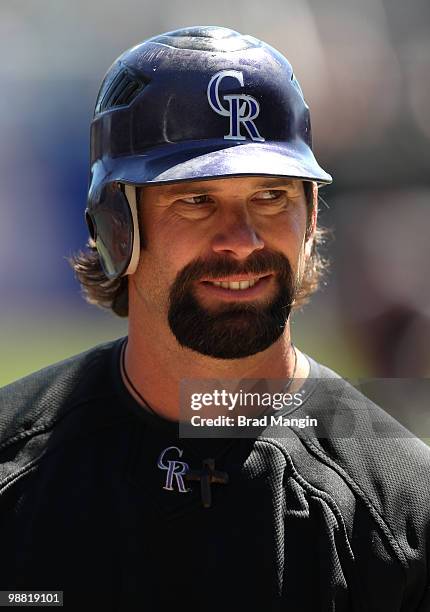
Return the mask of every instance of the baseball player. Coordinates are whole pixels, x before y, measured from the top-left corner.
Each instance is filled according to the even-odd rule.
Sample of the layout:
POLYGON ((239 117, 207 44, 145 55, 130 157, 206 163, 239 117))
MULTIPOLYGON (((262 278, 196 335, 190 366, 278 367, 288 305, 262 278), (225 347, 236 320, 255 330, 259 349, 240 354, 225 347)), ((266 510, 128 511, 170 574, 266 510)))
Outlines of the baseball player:
POLYGON ((257 39, 221 27, 192 27, 158 35, 126 51, 110 68, 100 88, 91 129, 91 174, 86 215, 90 236, 89 249, 73 258, 73 265, 88 300, 129 319, 128 336, 56 364, 8 386, 0 392, 0 589, 23 601, 25 592, 62 593, 66 610, 138 611, 335 611, 392 612, 429 610, 430 450, 338 376, 293 345, 290 323, 292 310, 305 301, 316 288, 323 265, 318 253, 317 189, 332 179, 313 156, 309 110, 290 64, 279 52, 257 39), (285 405, 265 407, 264 413, 245 407, 248 427, 260 426, 246 436, 226 434, 235 410, 218 402, 223 435, 193 436, 180 435, 179 425, 204 421, 207 397, 187 416, 180 402, 180 381, 191 380, 200 391, 207 380, 281 380, 285 405), (287 389, 297 404, 286 402, 287 389))

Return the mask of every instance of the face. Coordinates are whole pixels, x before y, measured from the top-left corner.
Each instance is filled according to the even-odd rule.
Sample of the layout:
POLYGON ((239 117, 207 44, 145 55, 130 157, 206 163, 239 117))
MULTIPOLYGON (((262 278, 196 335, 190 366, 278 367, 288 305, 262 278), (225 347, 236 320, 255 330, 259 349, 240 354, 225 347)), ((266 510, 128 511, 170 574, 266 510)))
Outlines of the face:
POLYGON ((162 186, 147 186, 143 189, 140 204, 140 217, 144 244, 137 271, 130 279, 130 291, 134 293, 135 312, 129 316, 138 316, 143 312, 152 319, 166 323, 180 344, 202 354, 222 359, 242 358, 265 350, 280 338, 284 330, 302 276, 309 245, 306 239, 307 207, 302 181, 262 177, 245 177, 181 183, 162 186))

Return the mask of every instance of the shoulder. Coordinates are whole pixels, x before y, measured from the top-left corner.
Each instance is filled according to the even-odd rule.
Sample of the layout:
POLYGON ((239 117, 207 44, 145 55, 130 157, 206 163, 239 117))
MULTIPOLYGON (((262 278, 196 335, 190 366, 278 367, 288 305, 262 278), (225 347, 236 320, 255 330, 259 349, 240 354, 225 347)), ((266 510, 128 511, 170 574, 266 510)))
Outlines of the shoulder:
MULTIPOLYGON (((309 461, 325 466, 338 476, 367 510, 374 524, 386 534, 397 557, 407 565, 418 558, 422 560, 429 554, 430 514, 430 448, 377 405, 330 369, 318 364, 318 368, 310 368, 319 375, 311 399, 301 407, 303 415, 315 417, 319 425, 312 430, 295 431, 300 438, 302 451, 309 461)), ((335 499, 338 492, 333 489, 332 494, 335 499)))
POLYGON ((331 511, 337 525, 343 526, 360 571, 370 579, 377 593, 384 575, 402 595, 392 595, 411 605, 406 609, 416 609, 428 586, 430 547, 430 448, 374 403, 333 371, 313 362, 310 376, 316 378, 306 382, 307 399, 298 409, 288 415, 304 422, 308 416, 318 423, 302 429, 298 426, 265 431, 262 442, 283 452, 286 463, 291 462, 291 469, 300 487, 307 491, 309 499, 317 499, 331 511))
POLYGON ((381 408, 348 382, 326 367, 319 365, 320 378, 316 382, 314 395, 305 410, 317 416, 323 425, 322 430, 315 430, 320 435, 303 437, 313 449, 318 451, 318 456, 343 470, 373 501, 380 510, 384 511, 388 497, 391 503, 400 493, 403 497, 408 496, 408 500, 430 498, 430 448, 381 408))
POLYGON ((318 424, 309 437, 305 432, 303 439, 308 439, 314 448, 321 451, 321 456, 342 468, 374 498, 382 509, 384 500, 383 492, 394 492, 401 488, 417 495, 430 495, 430 448, 384 410, 357 389, 334 372, 324 366, 319 365, 319 378, 316 382, 315 391, 308 405, 304 405, 303 410, 317 417, 318 424), (378 484, 382 480, 386 483, 382 489, 378 484))
POLYGON ((107 373, 111 365, 112 352, 118 344, 118 340, 104 344, 43 369, 10 384, 0 389, 0 449, 10 441, 24 432, 28 433, 52 425, 79 404, 103 397, 107 392, 105 382, 107 373))

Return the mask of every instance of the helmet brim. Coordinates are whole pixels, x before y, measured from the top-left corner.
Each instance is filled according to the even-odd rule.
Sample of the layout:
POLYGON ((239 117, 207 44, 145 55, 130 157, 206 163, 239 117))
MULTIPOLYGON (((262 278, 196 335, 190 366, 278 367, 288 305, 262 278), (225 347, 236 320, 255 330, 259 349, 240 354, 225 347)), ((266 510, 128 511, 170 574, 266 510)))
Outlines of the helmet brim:
POLYGON ((277 142, 265 142, 257 143, 248 141, 243 143, 221 141, 189 141, 155 147, 142 154, 117 157, 103 157, 103 164, 106 182, 116 181, 134 185, 170 183, 174 182, 204 180, 236 176, 268 176, 292 178, 316 182, 320 184, 330 184, 333 178, 319 166, 310 148, 302 142, 296 145, 277 142))

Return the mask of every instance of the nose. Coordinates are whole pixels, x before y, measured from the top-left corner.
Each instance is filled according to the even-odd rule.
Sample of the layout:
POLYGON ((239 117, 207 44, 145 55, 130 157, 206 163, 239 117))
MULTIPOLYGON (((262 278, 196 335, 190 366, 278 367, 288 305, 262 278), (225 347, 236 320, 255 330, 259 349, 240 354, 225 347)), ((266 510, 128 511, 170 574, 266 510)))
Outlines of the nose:
POLYGON ((220 221, 220 225, 212 240, 212 249, 215 253, 232 256, 236 259, 245 259, 251 255, 254 251, 262 250, 265 245, 252 223, 246 209, 238 211, 231 212, 220 221))

